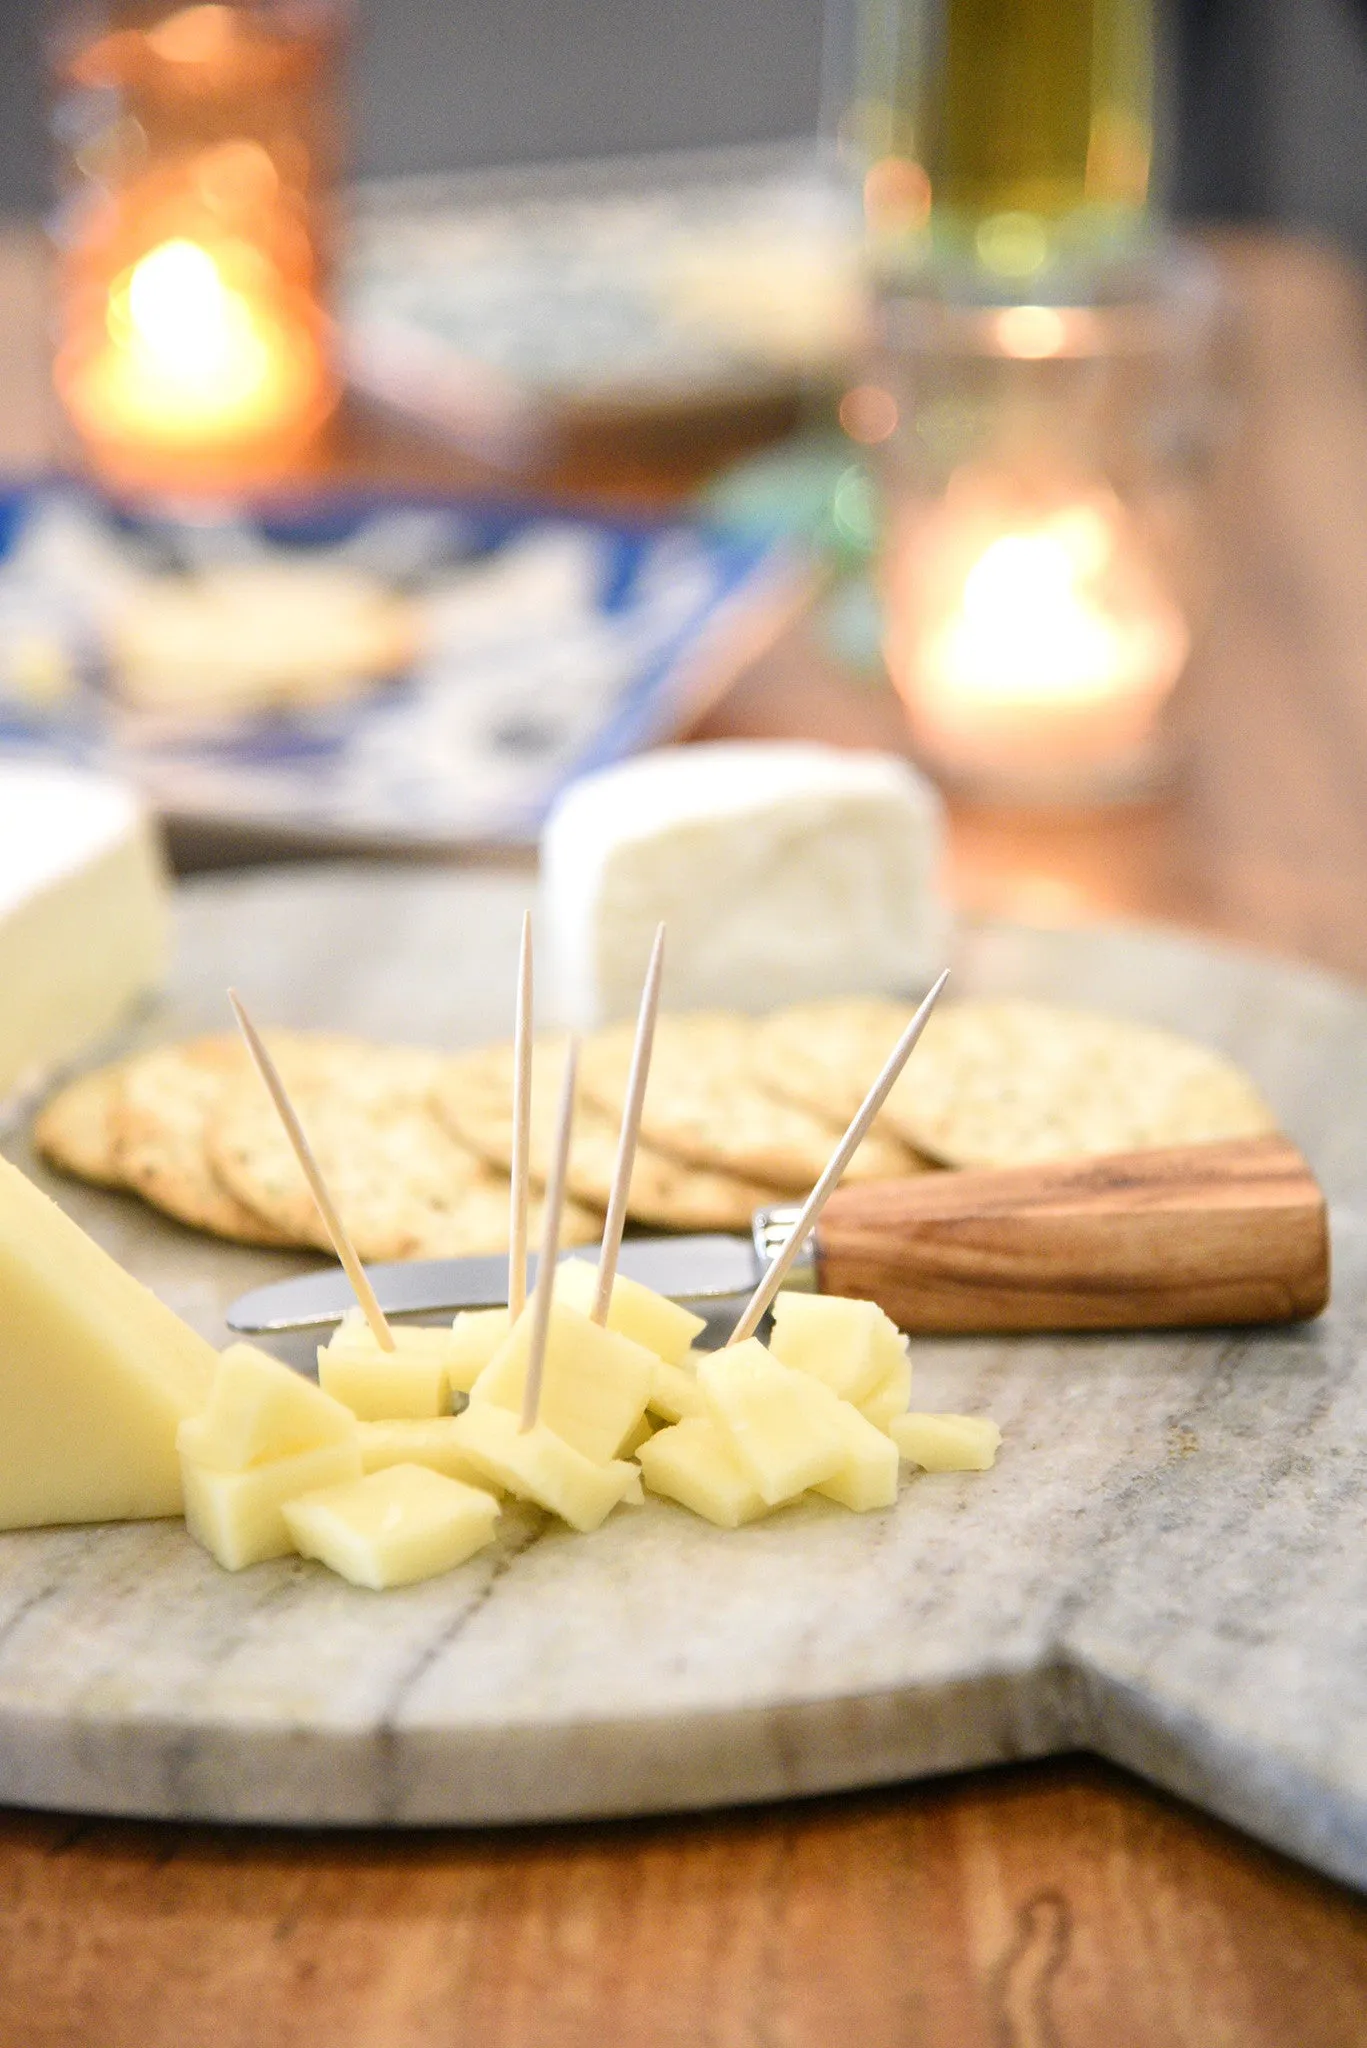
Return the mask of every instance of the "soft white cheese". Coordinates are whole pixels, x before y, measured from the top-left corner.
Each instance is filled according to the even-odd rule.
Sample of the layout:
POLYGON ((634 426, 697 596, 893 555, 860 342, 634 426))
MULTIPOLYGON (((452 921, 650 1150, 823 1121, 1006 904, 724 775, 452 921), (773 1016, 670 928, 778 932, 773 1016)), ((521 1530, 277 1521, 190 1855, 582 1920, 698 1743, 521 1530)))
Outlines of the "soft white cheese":
POLYGON ((663 749, 584 777, 563 794, 546 823, 541 846, 544 932, 557 1008, 564 1022, 589 1027, 633 1012, 656 925, 668 923, 664 998, 668 1007, 762 1010, 802 1000, 853 993, 910 992, 925 984, 940 967, 947 920, 938 882, 943 833, 941 804, 932 786, 901 758, 805 743, 723 742, 663 749))
POLYGON ((135 1000, 159 981, 169 955, 169 899, 153 831, 135 796, 121 784, 97 775, 53 766, 0 763, 0 1100, 75 1056, 111 1029, 135 1000))

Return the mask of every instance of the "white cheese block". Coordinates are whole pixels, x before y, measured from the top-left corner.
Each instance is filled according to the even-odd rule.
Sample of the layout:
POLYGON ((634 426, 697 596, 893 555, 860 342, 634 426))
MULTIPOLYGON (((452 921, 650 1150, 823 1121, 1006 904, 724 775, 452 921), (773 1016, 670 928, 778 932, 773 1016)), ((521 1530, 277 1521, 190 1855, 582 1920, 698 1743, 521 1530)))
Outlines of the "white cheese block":
POLYGON ((563 1022, 588 1027, 633 1013, 657 923, 668 923, 664 994, 668 1008, 764 1010, 803 1000, 854 993, 909 992, 925 986, 942 965, 947 920, 938 880, 943 832, 940 800, 929 782, 898 757, 800 743, 733 742, 664 748, 580 779, 559 799, 542 837, 542 906, 553 996, 563 1022))
POLYGON ((169 952, 169 898, 153 831, 136 798, 126 787, 108 778, 59 767, 0 762, 0 1064, 0 1098, 30 1085, 101 1038, 162 976, 169 952))

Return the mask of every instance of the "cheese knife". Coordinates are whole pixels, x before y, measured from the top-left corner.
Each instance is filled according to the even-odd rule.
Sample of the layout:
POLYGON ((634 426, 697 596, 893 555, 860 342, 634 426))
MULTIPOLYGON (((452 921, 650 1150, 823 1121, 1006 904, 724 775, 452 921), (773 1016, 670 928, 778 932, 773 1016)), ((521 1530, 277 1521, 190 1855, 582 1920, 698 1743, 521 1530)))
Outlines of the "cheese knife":
MULTIPOLYGON (((787 1286, 876 1300, 904 1330, 929 1334, 1126 1329, 1294 1321, 1318 1314, 1329 1298, 1329 1241, 1325 1199, 1304 1159, 1286 1138, 1268 1137, 1074 1159, 1016 1168, 927 1173, 901 1180, 838 1187, 787 1277, 787 1286)), ((666 1296, 702 1306, 752 1291, 800 1214, 797 1204, 758 1211, 751 1234, 640 1237, 622 1243, 619 1271, 666 1296)), ((372 1265, 366 1269, 385 1316, 433 1316, 506 1302, 507 1259, 501 1255, 372 1265)), ((274 1335, 335 1325, 356 1299, 339 1267, 246 1293, 228 1311, 229 1328, 246 1335, 274 1335)), ((596 1257, 592 1246, 567 1256, 596 1257)))

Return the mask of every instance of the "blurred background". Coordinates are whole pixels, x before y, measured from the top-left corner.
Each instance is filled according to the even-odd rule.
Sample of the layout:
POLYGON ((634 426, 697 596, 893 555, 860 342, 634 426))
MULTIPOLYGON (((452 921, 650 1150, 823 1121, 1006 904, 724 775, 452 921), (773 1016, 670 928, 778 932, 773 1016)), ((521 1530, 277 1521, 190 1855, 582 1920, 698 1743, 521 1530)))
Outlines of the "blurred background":
MULTIPOLYGON (((664 9, 645 0, 595 0, 570 10, 539 0, 511 0, 497 10, 442 0, 360 0, 354 74, 355 164, 361 174, 385 177, 507 164, 765 141, 811 134, 821 111, 823 14, 819 0, 693 0, 688 8, 664 9)), ((1166 178, 1179 217, 1272 223, 1324 235, 1367 259, 1367 0, 1166 0, 1164 100, 1170 136, 1166 178)), ((50 0, 6 0, 0 11, 0 213, 36 214, 49 196, 41 79, 41 40, 50 0)))

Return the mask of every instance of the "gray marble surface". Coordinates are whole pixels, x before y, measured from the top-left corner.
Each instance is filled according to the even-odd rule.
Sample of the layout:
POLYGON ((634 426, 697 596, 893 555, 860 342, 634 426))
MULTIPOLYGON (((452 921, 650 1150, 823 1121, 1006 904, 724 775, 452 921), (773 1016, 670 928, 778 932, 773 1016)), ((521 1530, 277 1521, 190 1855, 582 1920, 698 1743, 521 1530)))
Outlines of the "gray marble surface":
MULTIPOLYGON (((498 1546, 440 1581, 376 1597, 295 1559, 226 1576, 172 1523, 0 1535, 0 1798, 19 1804, 150 1815, 393 1825, 634 1813, 828 1791, 1079 1747, 1094 1748, 1341 1878, 1367 1886, 1367 1368, 1361 1361, 1367 1282, 1367 998, 1311 971, 1140 928, 1042 932, 987 926, 960 935, 959 989, 1043 993, 1185 1028, 1229 1049, 1255 1072, 1335 1202, 1335 1302, 1320 1323, 1290 1332, 917 1343, 915 1405, 990 1411, 1006 1435, 993 1473, 914 1477, 892 1511, 857 1517, 815 1500, 736 1533, 718 1532, 662 1501, 618 1514, 588 1539, 510 1507, 498 1546)), ((453 1045, 504 1032, 525 878, 384 869, 310 871, 199 884, 184 893, 178 989, 145 1035, 223 1021, 222 987, 233 978, 265 1021, 334 1025, 453 1045)), ((235 1293, 305 1262, 222 1247, 153 1218, 133 1201, 60 1183, 61 1199, 105 1244, 211 1336, 235 1293)))

